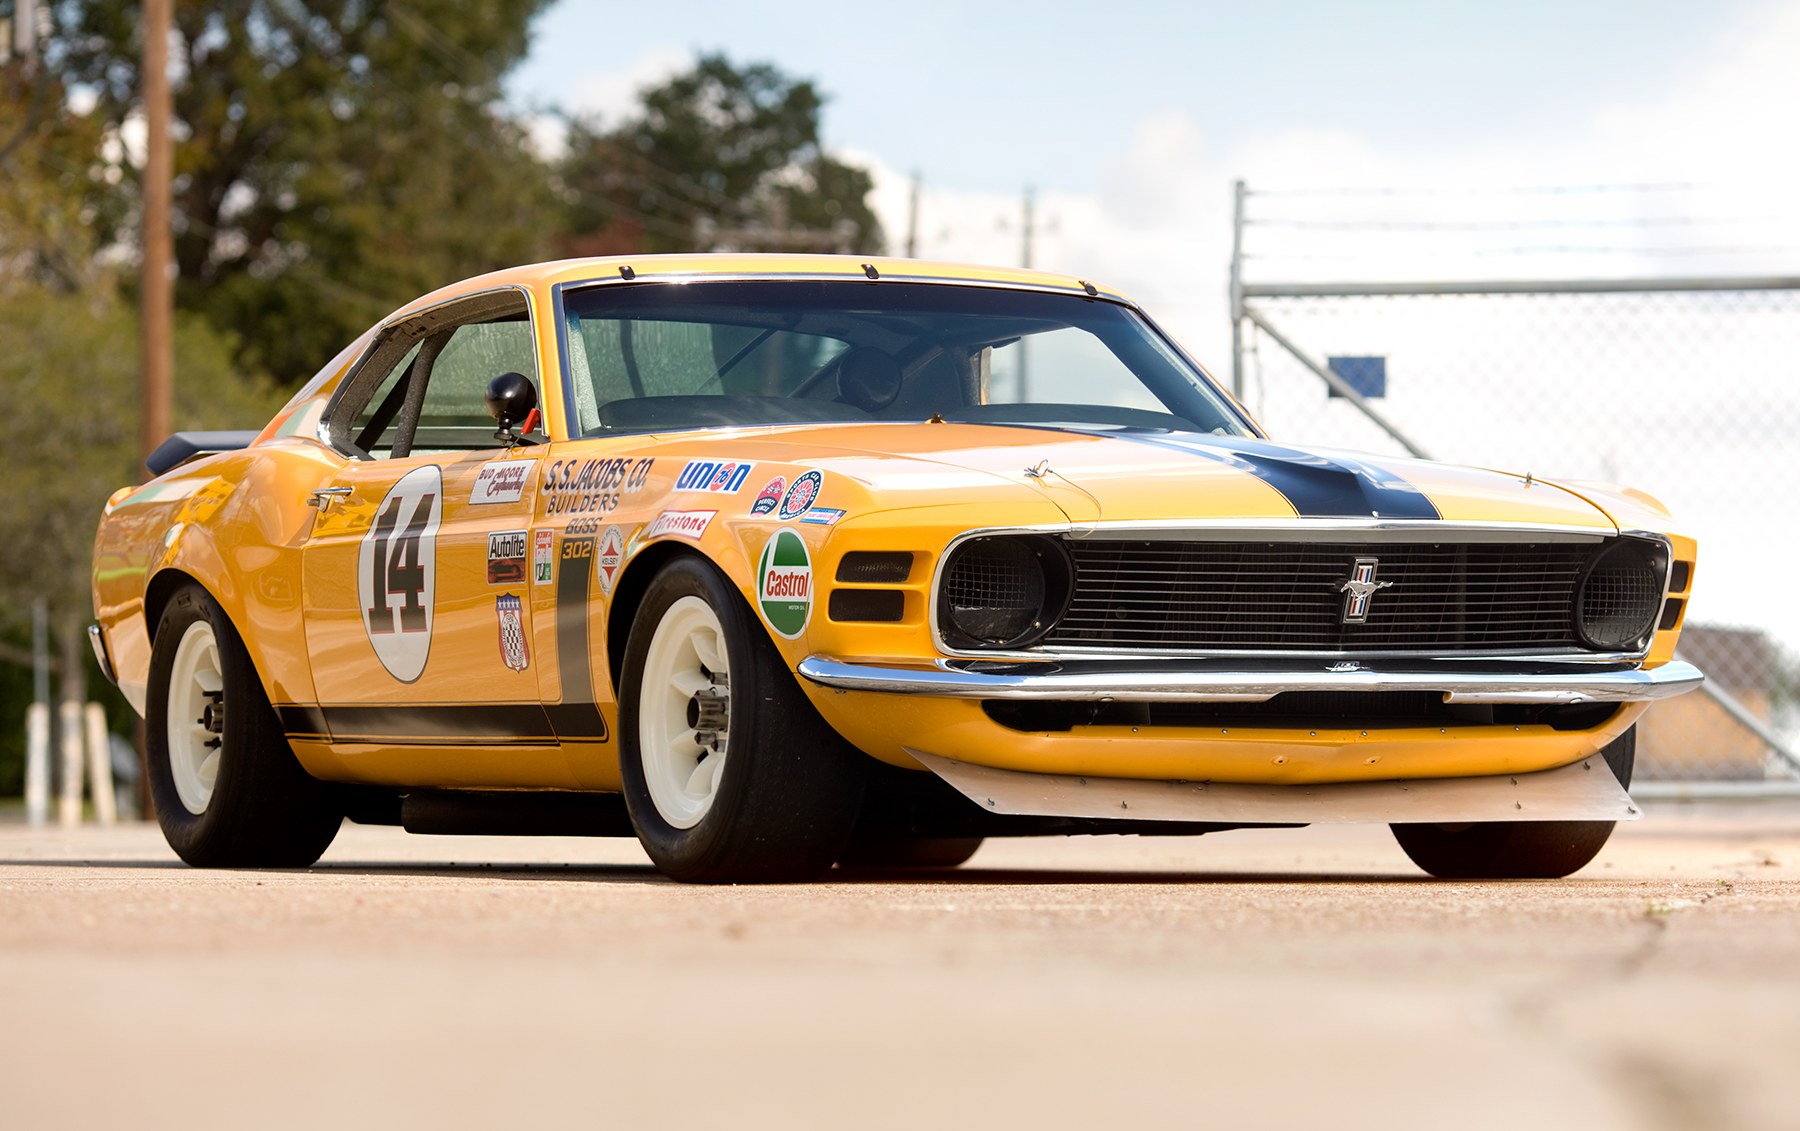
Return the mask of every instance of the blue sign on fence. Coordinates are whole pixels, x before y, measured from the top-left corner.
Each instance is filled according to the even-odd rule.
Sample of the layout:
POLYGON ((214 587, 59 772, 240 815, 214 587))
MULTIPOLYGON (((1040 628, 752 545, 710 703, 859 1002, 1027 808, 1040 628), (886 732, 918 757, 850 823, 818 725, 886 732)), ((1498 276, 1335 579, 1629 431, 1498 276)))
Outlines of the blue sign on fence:
MULTIPOLYGON (((1384 356, 1334 356, 1327 359, 1330 370, 1345 381, 1364 398, 1380 398, 1385 396, 1387 377, 1384 356)), ((1339 395, 1334 388, 1329 394, 1334 397, 1339 395)))

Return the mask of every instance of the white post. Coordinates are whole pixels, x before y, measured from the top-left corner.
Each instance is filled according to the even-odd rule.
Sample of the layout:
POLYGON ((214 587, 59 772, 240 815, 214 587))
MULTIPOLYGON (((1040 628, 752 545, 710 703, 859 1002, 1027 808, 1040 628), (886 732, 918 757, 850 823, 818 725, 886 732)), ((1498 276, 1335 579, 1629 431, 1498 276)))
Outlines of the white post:
POLYGON ((116 823, 117 811, 111 760, 111 748, 103 710, 98 703, 88 702, 84 711, 90 782, 98 823, 103 826, 110 826, 116 823))
POLYGON ((39 701, 28 705, 26 714, 27 754, 25 785, 26 808, 28 822, 31 827, 41 827, 48 819, 49 799, 50 717, 48 705, 39 701))
POLYGON ((61 752, 62 779, 59 806, 59 823, 65 827, 74 827, 80 823, 82 808, 84 767, 81 711, 79 702, 65 699, 59 706, 58 724, 61 752))

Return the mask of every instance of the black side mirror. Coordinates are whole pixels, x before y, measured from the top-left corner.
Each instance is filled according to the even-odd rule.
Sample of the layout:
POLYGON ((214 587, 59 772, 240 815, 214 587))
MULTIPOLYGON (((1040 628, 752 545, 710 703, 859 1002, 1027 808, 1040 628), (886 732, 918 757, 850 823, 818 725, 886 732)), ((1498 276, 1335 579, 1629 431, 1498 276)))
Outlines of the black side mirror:
POLYGON ((537 391, 532 381, 519 372, 505 372, 490 381, 485 393, 485 402, 488 411, 499 425, 494 437, 510 446, 518 442, 518 437, 513 431, 514 426, 530 421, 538 407, 537 391))

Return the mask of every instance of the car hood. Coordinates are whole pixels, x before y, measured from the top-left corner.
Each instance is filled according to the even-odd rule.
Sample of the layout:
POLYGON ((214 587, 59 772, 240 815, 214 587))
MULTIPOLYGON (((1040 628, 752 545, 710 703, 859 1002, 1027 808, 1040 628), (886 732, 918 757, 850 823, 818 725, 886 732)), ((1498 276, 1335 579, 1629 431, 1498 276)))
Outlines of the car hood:
POLYGON ((741 437, 745 454, 811 466, 858 481, 880 508, 971 501, 987 492, 1016 497, 1019 490, 1040 494, 1075 521, 1154 522, 1213 517, 1250 520, 1367 519, 1530 524, 1614 532, 1618 527, 1599 506, 1571 490, 1527 475, 1245 438, 1169 431, 935 422, 814 427, 741 437))

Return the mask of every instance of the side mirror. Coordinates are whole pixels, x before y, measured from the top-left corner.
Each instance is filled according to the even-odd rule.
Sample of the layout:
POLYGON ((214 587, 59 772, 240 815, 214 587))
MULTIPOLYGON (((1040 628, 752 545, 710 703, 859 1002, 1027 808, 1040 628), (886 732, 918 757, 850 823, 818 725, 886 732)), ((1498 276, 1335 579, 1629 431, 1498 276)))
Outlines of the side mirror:
POLYGON ((539 406, 537 391, 531 379, 517 372, 505 372, 490 381, 485 393, 485 403, 488 411, 498 424, 495 438, 511 446, 520 440, 513 430, 516 425, 525 424, 524 431, 530 431, 539 406))

